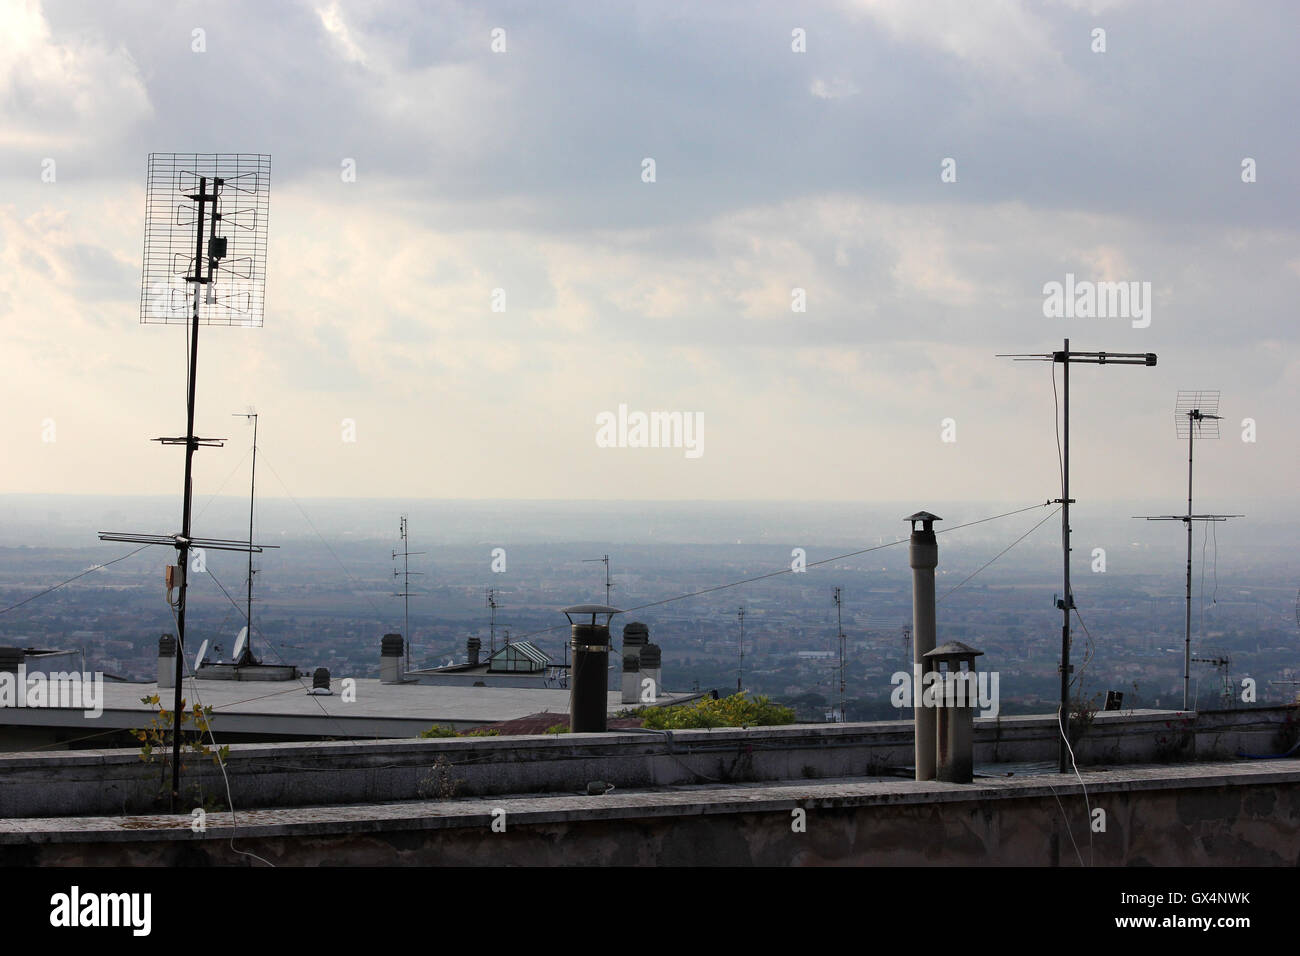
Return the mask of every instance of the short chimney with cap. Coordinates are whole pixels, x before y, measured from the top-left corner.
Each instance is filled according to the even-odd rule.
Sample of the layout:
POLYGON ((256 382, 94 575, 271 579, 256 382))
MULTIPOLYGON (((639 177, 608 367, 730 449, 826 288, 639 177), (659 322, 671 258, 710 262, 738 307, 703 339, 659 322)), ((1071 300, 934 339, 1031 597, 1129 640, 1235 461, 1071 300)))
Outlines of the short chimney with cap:
POLYGON ((973 724, 978 698, 975 658, 984 653, 957 641, 950 641, 926 653, 927 661, 938 674, 943 689, 942 702, 938 708, 935 758, 937 779, 944 782, 969 783, 973 781, 973 724))
POLYGON ((318 667, 314 670, 313 677, 313 685, 309 693, 318 696, 327 696, 332 695, 332 691, 330 687, 331 677, 329 670, 324 667, 318 667))
POLYGON ((467 651, 468 663, 471 665, 478 665, 480 660, 481 640, 477 637, 470 637, 467 642, 467 651))
POLYGON ((157 670, 157 686, 162 689, 175 687, 177 642, 174 636, 169 634, 162 634, 159 640, 157 670))
POLYGON ((624 651, 622 667, 622 703, 627 704, 637 703, 640 699, 641 669, 641 660, 639 654, 624 651))
POLYGON ((403 666, 404 639, 400 634, 391 633, 383 636, 381 644, 381 683, 389 684, 402 683, 404 679, 403 666))
POLYGON ((570 673, 570 731, 574 733, 593 732, 605 732, 608 706, 607 665, 610 646, 609 619, 622 611, 608 605, 584 604, 561 609, 571 624, 572 663, 570 673))

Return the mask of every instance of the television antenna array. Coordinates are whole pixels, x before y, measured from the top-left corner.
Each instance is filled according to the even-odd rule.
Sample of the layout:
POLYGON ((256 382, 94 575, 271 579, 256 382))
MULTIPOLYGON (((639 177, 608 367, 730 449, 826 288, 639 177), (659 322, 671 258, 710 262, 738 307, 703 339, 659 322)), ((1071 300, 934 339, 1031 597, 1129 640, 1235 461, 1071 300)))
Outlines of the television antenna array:
POLYGON ((1214 523, 1245 516, 1238 514, 1193 514, 1193 467, 1194 447, 1196 439, 1216 439, 1220 438, 1218 409, 1220 397, 1219 390, 1180 390, 1177 395, 1175 411, 1176 437, 1188 440, 1188 484, 1187 511, 1181 515, 1160 515, 1134 516, 1151 521, 1179 521, 1185 524, 1187 536, 1185 603, 1185 637, 1183 710, 1190 709, 1190 665, 1192 661, 1190 646, 1192 611, 1192 580, 1193 526, 1195 522, 1214 523))
POLYGON ((224 439, 197 437, 195 431, 199 329, 201 325, 236 325, 260 328, 263 321, 270 156, 265 154, 152 153, 148 160, 145 234, 140 324, 188 325, 186 435, 153 439, 163 445, 185 445, 181 532, 169 535, 99 532, 100 540, 175 547, 180 592, 176 605, 177 652, 172 737, 171 810, 176 811, 180 797, 180 732, 188 583, 192 550, 259 552, 271 546, 236 540, 194 537, 192 533, 193 454, 199 447, 223 447, 224 439))

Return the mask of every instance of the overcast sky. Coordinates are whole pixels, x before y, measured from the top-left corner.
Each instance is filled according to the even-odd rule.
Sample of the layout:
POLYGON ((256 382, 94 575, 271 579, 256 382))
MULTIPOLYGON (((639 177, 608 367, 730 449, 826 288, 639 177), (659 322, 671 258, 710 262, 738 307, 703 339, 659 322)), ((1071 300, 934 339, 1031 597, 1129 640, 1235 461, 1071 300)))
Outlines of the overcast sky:
POLYGON ((198 452, 195 493, 233 491, 250 435, 230 413, 258 409, 267 495, 409 497, 1039 501, 1059 495, 1050 364, 1013 363, 994 354, 1061 348, 1159 353, 1158 367, 1073 367, 1073 496, 1094 500, 1168 497, 1171 511, 1185 492, 1185 447, 1176 442, 1172 409, 1178 389, 1222 389, 1223 438, 1200 451, 1197 482, 1216 511, 1243 497, 1294 499, 1300 466, 1300 378, 1295 304, 1300 300, 1300 110, 1294 42, 1300 15, 1292 3, 1110 2, 545 3, 309 2, 0 2, 0 493, 178 493, 183 453, 148 439, 184 433, 184 329, 138 324, 145 176, 149 152, 258 152, 272 155, 265 328, 204 328, 200 343, 198 433, 231 438, 225 449, 198 452), (1044 285, 1081 280, 1150 283, 1149 326, 1121 317, 1045 317, 1044 285), (679 448, 601 448, 596 441, 598 415, 629 411, 679 411, 703 418, 698 458, 679 448))

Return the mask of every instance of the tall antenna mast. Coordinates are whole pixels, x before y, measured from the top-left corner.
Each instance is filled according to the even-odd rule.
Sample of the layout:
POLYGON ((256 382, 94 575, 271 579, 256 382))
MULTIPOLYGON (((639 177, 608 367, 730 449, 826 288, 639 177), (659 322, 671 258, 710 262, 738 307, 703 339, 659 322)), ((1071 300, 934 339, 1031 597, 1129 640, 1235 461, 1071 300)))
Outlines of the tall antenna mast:
POLYGON ((738 616, 740 632, 738 646, 738 662, 737 693, 742 693, 743 658, 744 660, 744 629, 745 609, 742 605, 738 610, 738 616))
POLYGON ((410 652, 411 642, 409 628, 409 578, 411 574, 421 575, 423 572, 412 572, 409 568, 409 557, 413 555, 422 555, 426 552, 409 552, 408 519, 404 513, 400 520, 400 536, 402 544, 402 551, 393 550, 392 554, 394 562, 400 554, 403 559, 403 567, 401 571, 394 569, 394 577, 402 577, 404 583, 401 590, 393 595, 404 599, 404 625, 403 632, 405 644, 406 670, 410 671, 410 652))
POLYGON ((1245 515, 1193 514, 1193 467, 1194 443, 1197 438, 1219 439, 1219 417, 1217 413, 1220 395, 1219 390, 1179 390, 1176 401, 1175 420, 1177 437, 1188 439, 1188 491, 1186 512, 1182 515, 1138 516, 1147 520, 1174 520, 1183 522, 1186 526, 1187 540, 1185 603, 1185 632, 1183 710, 1190 709, 1190 665, 1193 660, 1190 649, 1192 586, 1193 522, 1220 522, 1245 515))
POLYGON ((253 565, 253 540, 257 443, 258 414, 254 412, 234 413, 232 417, 243 417, 251 421, 253 428, 253 437, 250 488, 249 541, 247 576, 246 636, 243 650, 238 660, 234 661, 236 665, 255 662, 251 649, 253 634, 251 614, 254 570, 253 565))
MULTIPOLYGON (((1151 367, 1157 365, 1156 353, 1117 353, 1071 351, 1069 338, 1065 338, 1062 351, 1043 354, 1002 354, 997 357, 1009 357, 1017 361, 1045 361, 1063 364, 1063 448, 1061 465, 1062 497, 1048 501, 1062 506, 1063 597, 1055 603, 1062 612, 1062 625, 1060 667, 1060 720, 1064 728, 1069 718, 1070 650, 1070 613, 1075 608, 1070 581, 1070 540, 1069 507, 1075 501, 1069 497, 1069 453, 1070 365, 1074 363, 1140 365, 1151 367)), ((1069 747, 1063 732, 1058 749, 1058 771, 1063 774, 1069 772, 1069 747)))
POLYGON ((611 577, 610 556, 606 553, 602 558, 594 559, 584 559, 583 563, 592 563, 603 562, 605 566, 605 577, 606 605, 610 607, 611 593, 613 586, 611 577))
POLYGON ((195 433, 199 325, 213 324, 261 327, 263 316, 270 156, 263 154, 151 154, 148 163, 144 265, 140 315, 142 324, 183 324, 189 326, 186 435, 154 439, 165 445, 184 445, 186 449, 182 495, 182 527, 179 534, 163 535, 100 532, 100 540, 172 546, 177 550, 179 590, 176 606, 177 652, 173 714, 171 810, 176 810, 180 797, 180 727, 190 554, 193 548, 236 551, 262 550, 251 542, 192 537, 193 453, 199 447, 222 447, 223 439, 198 438, 195 433), (221 197, 228 191, 236 194, 238 209, 224 210, 221 197))
POLYGON ((846 722, 846 686, 845 675, 846 653, 845 635, 842 626, 842 596, 841 587, 837 586, 834 589, 834 605, 836 609, 837 619, 839 663, 839 711, 838 722, 846 722))

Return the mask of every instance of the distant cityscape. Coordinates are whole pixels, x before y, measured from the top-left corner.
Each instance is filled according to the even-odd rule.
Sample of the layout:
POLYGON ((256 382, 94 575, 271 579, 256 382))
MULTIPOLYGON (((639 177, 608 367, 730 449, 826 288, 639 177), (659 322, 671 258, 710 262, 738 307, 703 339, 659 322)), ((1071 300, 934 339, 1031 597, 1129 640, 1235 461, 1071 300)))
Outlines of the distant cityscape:
MULTIPOLYGON (((412 512, 413 557, 410 614, 412 666, 463 661, 469 636, 492 642, 485 591, 495 588, 497 644, 526 638, 558 661, 566 660, 567 626, 558 608, 578 601, 605 601, 603 554, 611 555, 612 605, 633 610, 613 620, 615 636, 631 620, 644 621, 663 652, 664 682, 672 690, 749 691, 791 705, 802 720, 824 720, 840 699, 834 587, 842 587, 847 720, 897 719, 889 676, 910 666, 911 582, 900 510, 756 505, 567 503, 417 503, 412 512), (809 568, 663 603, 671 598, 791 568, 793 549, 803 548, 809 568), (743 660, 739 648, 739 607, 745 607, 743 660), (851 542, 855 524, 878 532, 851 542), (628 527, 628 510, 643 513, 639 528, 628 527), (817 564, 867 547, 878 550, 817 564), (602 527, 622 540, 593 537, 602 527)), ((293 503, 274 499, 263 507, 257 537, 282 546, 256 556, 254 630, 257 652, 266 662, 328 667, 334 676, 377 677, 381 635, 403 630, 391 551, 397 546, 399 502, 293 503), (393 535, 384 537, 381 523, 390 512, 393 535)), ((1178 536, 1125 520, 1137 510, 1115 508, 1096 518, 1075 519, 1074 589, 1083 627, 1074 628, 1074 659, 1084 702, 1123 692, 1126 707, 1176 707, 1181 704, 1184 609, 1178 536), (1097 572, 1093 541, 1104 541, 1106 570, 1097 572)), ((980 666, 1001 673, 1002 714, 1051 712, 1058 697, 1060 554, 1058 517, 978 571, 1049 511, 1039 508, 940 536, 939 635, 983 650, 980 666)), ((1194 571, 1193 656, 1212 662, 1192 665, 1193 704, 1203 709, 1242 705, 1242 680, 1254 679, 1257 704, 1289 702, 1300 688, 1300 637, 1296 617, 1296 568, 1283 533, 1270 538, 1243 522, 1206 547, 1203 584, 1199 536, 1194 571)), ((0 645, 81 650, 88 668, 130 680, 154 679, 160 634, 175 633, 164 597, 163 566, 175 557, 152 547, 0 615, 0 645)), ((8 495, 0 516, 0 609, 131 550, 84 541, 116 516, 140 524, 140 515, 113 515, 116 499, 69 499, 55 513, 8 495), (31 533, 28 522, 44 522, 45 533, 31 533)), ((214 659, 230 652, 243 621, 244 557, 210 553, 192 593, 190 648, 207 639, 214 659)), ((994 505, 951 505, 952 526, 1015 509, 994 505)), ((212 501, 213 528, 232 527, 240 502, 219 498, 212 501)), ((170 501, 137 501, 127 507, 169 516, 170 501)))

